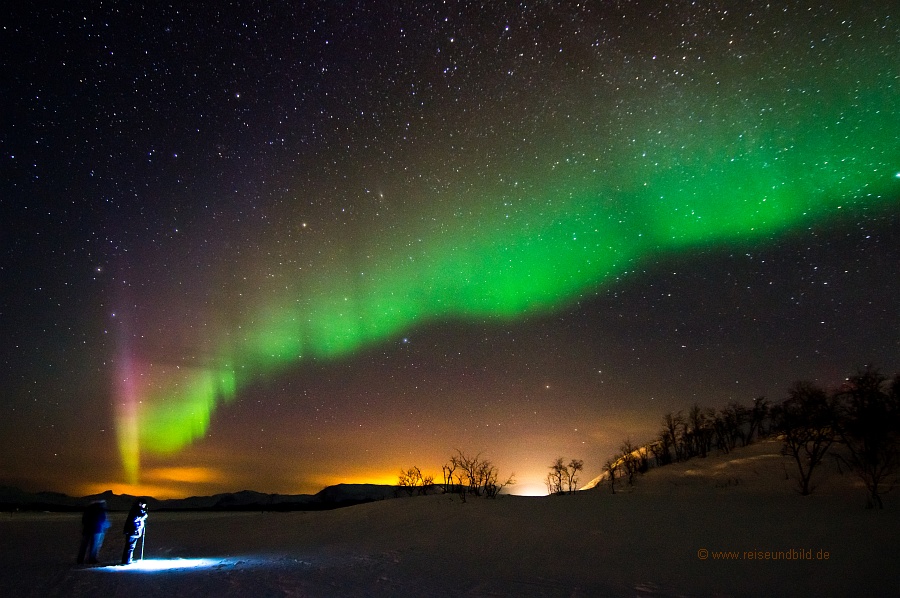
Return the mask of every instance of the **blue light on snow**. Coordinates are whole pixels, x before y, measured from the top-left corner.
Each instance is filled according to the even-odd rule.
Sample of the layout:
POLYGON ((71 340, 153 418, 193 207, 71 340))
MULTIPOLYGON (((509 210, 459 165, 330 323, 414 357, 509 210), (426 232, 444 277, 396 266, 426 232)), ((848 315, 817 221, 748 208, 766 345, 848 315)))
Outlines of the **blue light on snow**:
POLYGON ((200 558, 184 559, 176 558, 174 559, 149 559, 137 560, 128 565, 119 565, 99 568, 106 571, 137 572, 151 572, 209 568, 220 566, 230 566, 234 563, 222 559, 200 558))

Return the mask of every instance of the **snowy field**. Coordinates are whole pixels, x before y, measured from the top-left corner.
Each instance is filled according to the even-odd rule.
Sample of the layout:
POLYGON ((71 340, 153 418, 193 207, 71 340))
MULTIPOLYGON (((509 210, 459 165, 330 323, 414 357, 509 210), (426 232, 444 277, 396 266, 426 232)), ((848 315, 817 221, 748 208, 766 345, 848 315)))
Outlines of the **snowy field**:
MULTIPOLYGON (((0 596, 416 596, 900 596, 900 494, 888 494, 884 512, 864 510, 864 493, 832 467, 814 496, 801 497, 794 492, 775 443, 765 443, 732 453, 650 471, 631 488, 612 495, 606 486, 570 496, 462 500, 444 495, 387 500, 328 512, 256 513, 150 513, 144 561, 128 567, 115 566, 122 548, 122 536, 108 533, 101 555, 101 567, 75 566, 79 537, 79 514, 3 514, 0 518, 0 596), (766 560, 764 552, 792 552, 809 558, 766 560), (737 559, 723 560, 719 551, 737 552, 737 559)), ((113 532, 120 531, 124 513, 112 513, 113 532)))

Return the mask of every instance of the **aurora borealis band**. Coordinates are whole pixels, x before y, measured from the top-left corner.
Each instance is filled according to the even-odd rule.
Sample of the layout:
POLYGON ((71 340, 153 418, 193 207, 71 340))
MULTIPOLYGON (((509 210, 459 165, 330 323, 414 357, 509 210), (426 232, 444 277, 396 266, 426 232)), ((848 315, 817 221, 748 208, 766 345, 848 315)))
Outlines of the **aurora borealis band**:
MULTIPOLYGON (((252 472, 245 455, 271 441, 283 448, 292 437, 332 468, 378 448, 379 434, 394 435, 397 414, 415 414, 405 447, 381 447, 385 456, 358 470, 383 473, 413 446, 436 443, 435 452, 471 442, 491 445, 476 429, 486 419, 520 431, 486 450, 499 452, 546 433, 539 420, 526 425, 555 379, 571 382, 566 430, 589 429, 602 453, 629 424, 639 432, 665 410, 658 403, 638 408, 647 373, 618 371, 614 398, 595 379, 608 365, 670 333, 650 326, 621 336, 599 306, 671 265, 698 272, 707 291, 671 314, 676 330, 696 328, 698 388, 720 388, 729 359, 746 367, 736 330, 790 320, 803 299, 798 248, 829 234, 880 238, 900 209, 900 104, 895 17, 884 7, 795 2, 779 7, 751 1, 730 7, 646 2, 495 4, 477 9, 465 3, 400 3, 327 8, 303 4, 159 12, 129 6, 81 14, 77 8, 24 13, 4 37, 33 71, 6 64, 16 94, 3 143, 8 195, 19 199, 22 236, 6 249, 11 271, 28 280, 41 265, 59 282, 28 287, 63 289, 45 300, 37 290, 6 298, 4 314, 29 312, 78 322, 64 338, 6 361, 9 372, 26 372, 16 384, 22 414, 35 386, 97 394, 113 408, 95 410, 114 427, 120 475, 130 485, 145 483, 144 460, 156 471, 180 461, 232 480, 226 454, 252 472), (717 255, 769 253, 771 305, 733 309, 736 319, 717 335, 698 332, 731 307, 701 308, 728 272, 709 271, 717 255), (448 350, 497 334, 497 341, 476 367, 448 350), (542 339, 569 333, 580 330, 568 362, 564 343, 542 364, 542 339), (613 433, 598 421, 578 426, 593 400, 602 403, 613 433), (27 383, 48 353, 61 364, 45 382, 27 383), (532 338, 517 362, 502 336, 532 338), (402 361, 413 350, 417 365, 404 383, 402 361), (606 355, 574 375, 586 351, 606 355), (373 430, 362 448, 350 440, 359 429, 373 430), (90 281, 70 281, 62 271, 90 273, 90 281), (43 36, 57 40, 38 59, 43 36), (455 432, 443 427, 462 416, 455 432)), ((897 359, 897 310, 886 303, 871 348, 824 363, 798 358, 796 377, 837 376, 869 359, 897 359)), ((870 285, 892 269, 893 241, 883 241, 856 274, 870 285)), ((693 381, 662 401, 671 410, 704 398, 693 381)), ((27 322, 8 325, 17 339, 60 327, 27 322)), ((777 346, 807 341, 813 356, 823 339, 812 321, 810 330, 777 346)), ((746 393, 775 392, 792 380, 759 380, 746 393)), ((644 299, 611 309, 625 312, 666 309, 644 299)), ((302 488, 324 480, 309 459, 302 488)), ((244 474, 243 481, 288 488, 290 483, 244 474)), ((849 320, 850 299, 832 299, 831 308, 849 320)), ((62 419, 58 405, 42 409, 44 419, 62 419)), ((527 469, 540 470, 543 457, 529 453, 527 469)), ((882 295, 829 281, 831 289, 882 295)), ((570 437, 557 450, 579 450, 570 437)))
MULTIPOLYGON (((806 145, 789 149, 759 146, 752 157, 741 156, 738 146, 719 149, 719 163, 697 162, 694 169, 672 167, 655 176, 656 165, 636 169, 641 186, 629 189, 598 182, 612 178, 603 166, 597 167, 596 187, 578 180, 579 190, 566 193, 564 177, 557 188, 539 189, 536 182, 514 209, 475 211, 457 219, 454 225, 423 232, 411 252, 409 246, 380 250, 377 240, 363 239, 363 251, 372 254, 365 262, 351 256, 346 263, 320 269, 283 297, 250 311, 255 316, 237 331, 224 331, 233 339, 214 367, 178 372, 143 372, 153 386, 141 397, 148 403, 138 415, 139 445, 151 451, 172 452, 205 433, 210 412, 218 402, 234 396, 236 371, 247 378, 295 363, 305 357, 334 358, 393 336, 423 320, 476 317, 526 318, 533 311, 557 309, 633 267, 648 255, 738 240, 757 240, 859 208, 875 206, 897 196, 899 184, 890 164, 900 163, 896 148, 888 152, 887 119, 877 118, 870 122, 854 119, 851 130, 872 132, 835 147, 820 147, 808 132, 806 145), (611 199, 619 193, 628 198, 624 210, 611 199), (827 166, 850 162, 848 169, 827 166)), ((125 435, 123 458, 132 459, 136 438, 125 435)), ((685 146, 679 150, 687 157, 704 152, 704 148, 685 146)), ((801 122, 804 131, 816 130, 818 120, 801 122)), ((119 427, 127 429, 129 417, 120 418, 119 427)), ((657 159, 677 164, 675 155, 657 159)), ((671 137, 690 137, 679 131, 671 137)))

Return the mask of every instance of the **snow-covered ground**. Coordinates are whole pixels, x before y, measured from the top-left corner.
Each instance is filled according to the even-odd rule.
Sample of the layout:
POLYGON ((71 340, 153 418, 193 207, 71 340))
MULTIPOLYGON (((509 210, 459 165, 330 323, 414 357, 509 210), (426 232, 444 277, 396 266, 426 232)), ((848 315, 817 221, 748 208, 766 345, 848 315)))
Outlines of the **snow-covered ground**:
MULTIPOLYGON (((863 491, 830 465, 816 494, 804 498, 793 492, 790 464, 777 454, 777 443, 764 443, 732 453, 654 470, 638 480, 635 488, 612 495, 605 486, 568 497, 503 497, 491 500, 438 496, 393 499, 327 512, 251 513, 150 513, 144 562, 127 567, 115 566, 122 547, 122 536, 109 533, 100 556, 106 567, 74 566, 79 537, 78 514, 5 514, 0 517, 0 596, 401 596, 900 596, 900 495, 889 494, 885 511, 865 511, 863 491), (811 557, 786 560, 749 559, 748 553, 771 551, 811 557), (718 551, 737 552, 738 560, 717 559, 718 551)), ((114 533, 121 528, 122 513, 112 513, 114 533)))

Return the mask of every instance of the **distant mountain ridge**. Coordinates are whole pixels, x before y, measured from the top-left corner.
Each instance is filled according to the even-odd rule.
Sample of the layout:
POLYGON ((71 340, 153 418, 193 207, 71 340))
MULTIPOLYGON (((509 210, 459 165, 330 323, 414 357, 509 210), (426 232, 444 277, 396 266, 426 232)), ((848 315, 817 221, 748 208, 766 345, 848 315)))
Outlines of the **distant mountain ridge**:
MULTIPOLYGON (((269 494, 248 490, 236 492, 179 499, 158 499, 147 497, 148 506, 151 510, 164 511, 206 510, 219 511, 275 510, 280 511, 307 510, 326 510, 401 496, 402 490, 397 486, 370 484, 339 484, 327 487, 314 495, 304 494, 293 495, 269 494)), ((62 493, 50 492, 28 493, 17 488, 0 486, 0 511, 53 511, 57 512, 80 511, 87 505, 96 500, 106 500, 108 509, 115 511, 127 511, 137 496, 127 494, 116 494, 109 490, 99 494, 77 497, 72 497, 62 493)))

